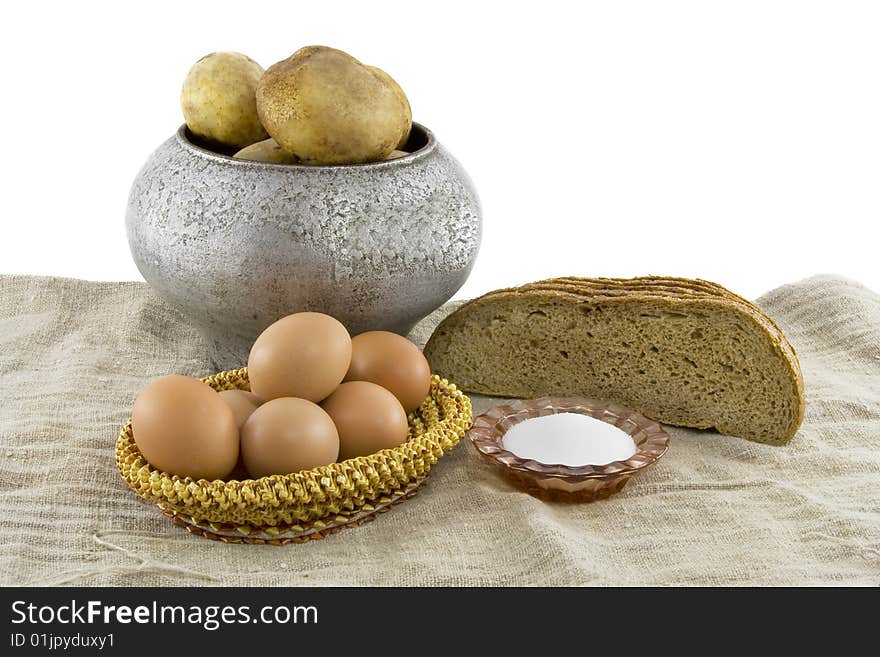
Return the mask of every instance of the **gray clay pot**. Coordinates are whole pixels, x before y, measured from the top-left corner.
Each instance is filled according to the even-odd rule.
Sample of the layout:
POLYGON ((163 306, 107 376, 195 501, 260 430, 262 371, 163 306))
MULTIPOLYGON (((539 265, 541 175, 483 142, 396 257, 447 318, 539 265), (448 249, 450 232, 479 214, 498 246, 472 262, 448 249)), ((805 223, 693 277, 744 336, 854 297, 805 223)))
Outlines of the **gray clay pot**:
POLYGON ((133 182, 125 218, 132 257, 149 285, 200 329, 210 343, 215 367, 222 370, 244 366, 253 339, 268 325, 286 314, 307 310, 329 313, 344 323, 353 335, 373 328, 405 333, 419 320, 450 298, 463 285, 476 259, 481 237, 481 213, 477 193, 463 168, 422 125, 414 124, 405 158, 369 164, 341 166, 276 165, 235 159, 199 146, 184 126, 154 152, 133 182))

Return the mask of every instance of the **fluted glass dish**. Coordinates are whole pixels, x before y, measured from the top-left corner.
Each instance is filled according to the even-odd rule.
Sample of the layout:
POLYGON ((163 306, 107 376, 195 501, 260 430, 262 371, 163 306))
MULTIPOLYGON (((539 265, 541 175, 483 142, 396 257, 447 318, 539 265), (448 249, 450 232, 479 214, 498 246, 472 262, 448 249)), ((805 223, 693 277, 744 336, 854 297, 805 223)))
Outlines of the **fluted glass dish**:
POLYGON ((512 401, 497 406, 476 418, 467 435, 478 452, 506 475, 511 482, 534 496, 552 501, 587 502, 606 498, 620 491, 633 475, 637 474, 660 459, 668 448, 668 434, 659 424, 635 411, 615 403, 581 398, 544 398, 512 401), (505 448, 503 442, 504 434, 513 426, 525 420, 559 413, 579 413, 612 424, 631 436, 636 446, 636 452, 627 459, 600 465, 571 466, 560 464, 548 464, 520 457, 505 448))

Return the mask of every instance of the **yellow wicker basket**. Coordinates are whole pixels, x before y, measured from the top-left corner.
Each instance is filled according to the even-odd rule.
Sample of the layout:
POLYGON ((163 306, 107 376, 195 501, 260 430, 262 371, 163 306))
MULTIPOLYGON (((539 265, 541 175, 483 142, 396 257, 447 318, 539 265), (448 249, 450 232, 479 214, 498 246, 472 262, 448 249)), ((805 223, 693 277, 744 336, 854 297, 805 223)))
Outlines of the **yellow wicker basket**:
MULTIPOLYGON (((409 415, 409 439, 398 447, 382 450, 373 454, 287 475, 274 475, 257 479, 221 481, 194 480, 167 474, 152 467, 141 455, 133 439, 130 420, 121 430, 115 448, 117 466, 123 478, 138 495, 157 504, 168 515, 194 533, 215 534, 216 538, 253 535, 256 542, 272 542, 272 536, 320 537, 323 529, 363 522, 396 501, 411 496, 436 461, 459 442, 472 423, 471 401, 451 383, 434 375, 430 395, 418 410, 409 415)), ((248 371, 244 368, 220 373, 201 379, 216 390, 240 389, 249 390, 248 371)))

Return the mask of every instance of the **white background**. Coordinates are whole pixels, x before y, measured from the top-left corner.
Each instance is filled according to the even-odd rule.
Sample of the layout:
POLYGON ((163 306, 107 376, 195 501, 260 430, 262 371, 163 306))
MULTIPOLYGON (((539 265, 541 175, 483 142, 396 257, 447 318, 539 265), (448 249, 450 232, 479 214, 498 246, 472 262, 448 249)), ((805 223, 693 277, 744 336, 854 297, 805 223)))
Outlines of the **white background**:
POLYGON ((482 197, 485 223, 483 248, 472 276, 458 296, 554 275, 623 276, 657 273, 709 278, 751 298, 780 284, 819 272, 842 273, 880 290, 876 227, 880 208, 880 2, 739 1, 562 3, 402 2, 218 2, 4 3, 0 20, 0 147, 0 273, 52 274, 95 279, 140 279, 129 255, 124 230, 124 211, 130 183, 149 153, 183 122, 177 101, 181 83, 191 63, 213 50, 239 50, 268 66, 306 44, 332 45, 389 71, 408 92, 416 119, 430 127, 471 173, 482 197))

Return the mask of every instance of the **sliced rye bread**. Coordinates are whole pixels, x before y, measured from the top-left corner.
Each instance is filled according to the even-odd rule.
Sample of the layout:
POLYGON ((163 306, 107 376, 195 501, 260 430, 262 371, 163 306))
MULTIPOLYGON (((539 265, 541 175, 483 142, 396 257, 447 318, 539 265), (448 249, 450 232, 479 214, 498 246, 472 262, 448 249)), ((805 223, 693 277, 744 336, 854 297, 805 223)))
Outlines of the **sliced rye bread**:
POLYGON ((621 402, 660 422, 698 428, 716 428, 719 432, 769 444, 784 444, 796 433, 804 414, 803 381, 795 351, 775 323, 754 305, 715 283, 645 276, 637 279, 552 279, 486 294, 461 306, 440 323, 424 349, 432 370, 470 392, 507 397, 578 395, 621 402))

